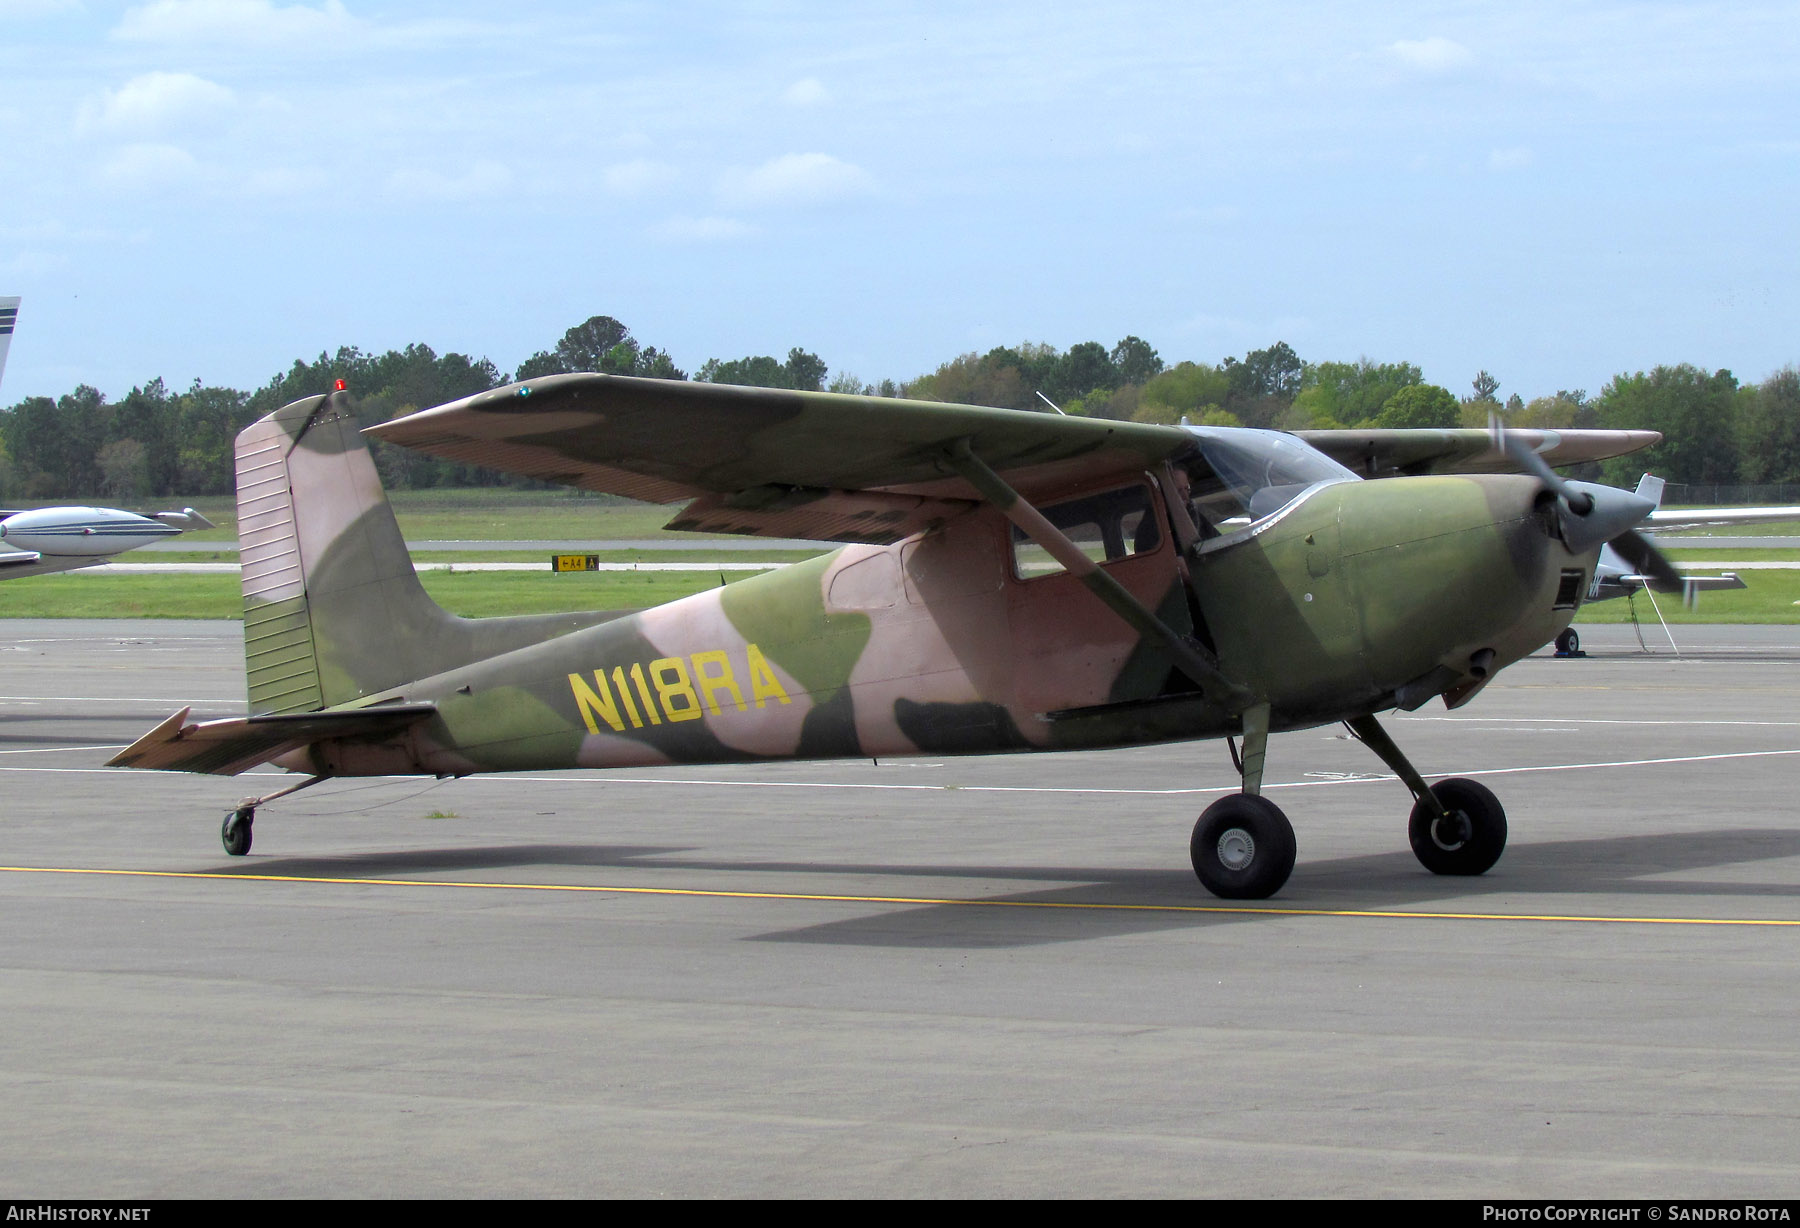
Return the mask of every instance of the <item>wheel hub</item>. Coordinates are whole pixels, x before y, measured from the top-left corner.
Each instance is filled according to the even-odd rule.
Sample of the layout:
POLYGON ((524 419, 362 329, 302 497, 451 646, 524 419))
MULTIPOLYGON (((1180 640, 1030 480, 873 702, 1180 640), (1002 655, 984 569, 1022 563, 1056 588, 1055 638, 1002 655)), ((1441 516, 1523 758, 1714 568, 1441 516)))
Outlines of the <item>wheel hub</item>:
POLYGON ((1234 872, 1244 870, 1254 860, 1256 845, 1253 836, 1245 829, 1233 827, 1223 832, 1218 840, 1217 851, 1219 860, 1224 867, 1234 872))
POLYGON ((1432 840, 1438 847, 1447 851, 1453 851, 1463 846, 1471 838, 1473 831, 1472 823, 1465 812, 1458 810, 1450 813, 1444 817, 1437 820, 1431 825, 1432 840))

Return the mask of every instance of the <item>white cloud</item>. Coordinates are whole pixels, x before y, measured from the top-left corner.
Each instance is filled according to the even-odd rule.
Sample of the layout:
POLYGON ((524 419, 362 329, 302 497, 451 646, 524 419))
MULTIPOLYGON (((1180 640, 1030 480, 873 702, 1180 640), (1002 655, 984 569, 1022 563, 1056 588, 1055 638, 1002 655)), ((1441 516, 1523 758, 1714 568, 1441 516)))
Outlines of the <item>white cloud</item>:
POLYGON ((113 32, 114 37, 129 41, 188 44, 201 42, 261 45, 318 43, 322 40, 339 39, 358 31, 364 24, 348 14, 340 0, 327 0, 317 8, 304 5, 277 6, 269 0, 157 0, 127 11, 113 32))
POLYGON ((1474 63, 1473 53, 1463 44, 1441 36, 1434 36, 1421 40, 1401 40, 1391 44, 1388 49, 1393 56, 1408 67, 1430 75, 1447 75, 1474 63))
POLYGON ((466 200, 496 194, 512 184, 513 176, 507 167, 495 161, 480 161, 464 172, 447 174, 433 169, 418 167, 397 168, 387 178, 387 188, 391 194, 416 199, 446 201, 466 200))
POLYGON ((875 187, 873 178, 861 168, 823 153, 785 154, 748 171, 735 171, 727 174, 721 184, 722 196, 735 205, 751 207, 814 207, 832 204, 872 194, 875 187))
POLYGON ((805 107, 822 105, 831 101, 831 94, 818 78, 808 77, 795 82, 786 88, 782 96, 784 102, 794 106, 805 107))
POLYGON ((203 114, 229 107, 236 99, 230 89, 189 73, 150 72, 132 79, 115 91, 107 91, 98 99, 84 103, 77 115, 77 127, 84 131, 139 133, 155 132, 203 114))
POLYGON ((652 236, 663 241, 679 243, 711 243, 731 241, 747 237, 755 233, 755 229, 747 224, 735 219, 719 217, 672 217, 651 228, 652 236))
POLYGON ((200 170, 196 159, 184 149, 173 145, 158 143, 136 143, 119 148, 101 165, 99 172, 102 179, 116 186, 141 190, 155 190, 193 181, 200 170))
POLYGON ((1490 169, 1501 171, 1522 169, 1534 162, 1534 151, 1528 147, 1521 146, 1494 150, 1489 153, 1488 162, 1490 169))
POLYGON ((608 191, 621 196, 636 196, 649 193, 671 184, 678 176, 676 169, 667 164, 645 159, 636 159, 606 167, 602 175, 608 191))

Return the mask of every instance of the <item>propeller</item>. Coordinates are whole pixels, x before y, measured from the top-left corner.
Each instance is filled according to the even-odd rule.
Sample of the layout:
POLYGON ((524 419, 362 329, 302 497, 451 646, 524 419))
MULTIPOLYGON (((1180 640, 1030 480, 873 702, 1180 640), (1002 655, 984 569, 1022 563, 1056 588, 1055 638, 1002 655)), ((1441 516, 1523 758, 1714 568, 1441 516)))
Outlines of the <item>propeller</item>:
POLYGON ((1556 496, 1559 534, 1570 550, 1577 555, 1606 542, 1659 592, 1682 591, 1688 605, 1693 605, 1694 592, 1655 544, 1635 528, 1655 509, 1655 502, 1634 493, 1612 487, 1561 478, 1523 438, 1507 430, 1497 415, 1490 413, 1490 430, 1498 447, 1525 471, 1537 477, 1544 487, 1556 496))
POLYGON ((1612 540, 1609 544, 1638 573, 1650 578, 1658 591, 1669 592, 1682 591, 1686 588, 1683 578, 1654 544, 1641 533, 1633 530, 1612 540))

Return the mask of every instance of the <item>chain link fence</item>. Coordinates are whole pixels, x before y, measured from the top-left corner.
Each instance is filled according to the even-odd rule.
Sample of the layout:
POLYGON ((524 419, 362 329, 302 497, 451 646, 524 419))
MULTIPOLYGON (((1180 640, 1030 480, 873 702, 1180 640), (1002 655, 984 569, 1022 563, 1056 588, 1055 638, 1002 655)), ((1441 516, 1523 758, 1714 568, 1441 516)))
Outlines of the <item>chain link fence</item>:
POLYGON ((1678 484, 1670 482, 1665 488, 1662 503, 1668 507, 1687 506, 1710 507, 1774 505, 1779 506, 1800 505, 1800 484, 1729 485, 1725 484, 1678 484))

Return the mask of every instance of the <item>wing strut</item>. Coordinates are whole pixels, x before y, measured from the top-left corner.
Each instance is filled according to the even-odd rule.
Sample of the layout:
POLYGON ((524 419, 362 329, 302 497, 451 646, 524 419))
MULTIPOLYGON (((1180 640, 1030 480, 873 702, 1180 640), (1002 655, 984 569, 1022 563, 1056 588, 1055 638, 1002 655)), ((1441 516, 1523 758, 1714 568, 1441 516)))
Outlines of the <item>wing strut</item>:
POLYGON ((988 502, 1045 551, 1132 628, 1165 647, 1177 668, 1199 686, 1209 699, 1234 712, 1244 707, 1251 697, 1222 674, 1195 644, 1167 624, 1109 575, 974 453, 966 437, 947 447, 944 459, 988 502))

